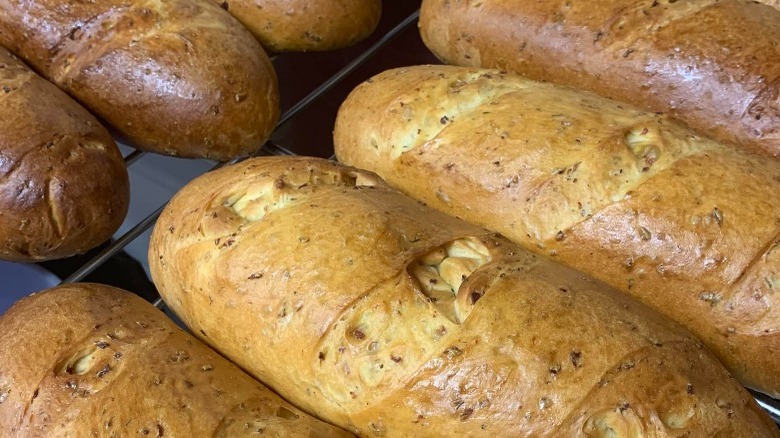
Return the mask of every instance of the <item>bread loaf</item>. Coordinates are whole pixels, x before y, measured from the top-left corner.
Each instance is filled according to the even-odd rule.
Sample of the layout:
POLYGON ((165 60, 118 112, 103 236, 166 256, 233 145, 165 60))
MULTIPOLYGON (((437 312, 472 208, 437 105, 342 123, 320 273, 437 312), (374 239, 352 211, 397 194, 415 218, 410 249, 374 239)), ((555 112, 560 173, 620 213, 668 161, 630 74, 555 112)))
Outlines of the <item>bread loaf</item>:
POLYGON ((278 92, 275 74, 268 58, 252 35, 227 13, 207 0, 147 0, 131 2, 124 0, 65 1, 53 0, 32 1, 0 0, 0 43, 25 60, 40 73, 66 91, 112 126, 120 136, 134 145, 150 151, 186 157, 204 157, 223 160, 258 150, 269 136, 278 118, 278 92))
POLYGON ((58 287, 21 300, 0 318, 0 435, 7 437, 107 437, 134 436, 165 437, 346 437, 352 435, 312 418, 286 402, 223 358, 180 329, 151 305, 134 295, 111 287, 94 284, 79 284, 58 287))
POLYGON ((59 89, 36 74, 0 46, 0 259, 23 262, 31 262, 66 257, 83 252, 107 240, 123 221, 128 208, 129 188, 127 171, 118 148, 109 134, 94 117, 59 89))
POLYGON ((604 0, 588 1, 550 0, 541 1, 499 0, 465 1, 423 0, 420 27, 424 42, 441 59, 451 64, 506 69, 536 79, 570 85, 677 117, 704 135, 780 157, 780 54, 780 11, 751 0, 604 0))
POLYGON ((367 37, 377 26, 381 11, 381 0, 213 0, 243 23, 261 43, 264 47, 273 52, 298 51, 325 51, 351 45, 367 37))
POLYGON ((704 347, 642 306, 573 270, 548 262, 491 233, 428 208, 387 187, 371 173, 317 159, 280 157, 249 160, 199 177, 177 194, 160 217, 149 245, 152 277, 166 301, 196 334, 298 406, 366 437, 669 436, 777 436, 777 429, 704 347))
POLYGON ((672 119, 592 95, 499 72, 442 66, 424 66, 384 72, 356 89, 343 104, 336 123, 334 144, 340 161, 376 171, 391 184, 438 209, 503 233, 524 247, 584 271, 635 297, 685 326, 704 341, 742 383, 775 396, 780 395, 780 273, 780 165, 772 160, 755 156, 705 138, 672 119))

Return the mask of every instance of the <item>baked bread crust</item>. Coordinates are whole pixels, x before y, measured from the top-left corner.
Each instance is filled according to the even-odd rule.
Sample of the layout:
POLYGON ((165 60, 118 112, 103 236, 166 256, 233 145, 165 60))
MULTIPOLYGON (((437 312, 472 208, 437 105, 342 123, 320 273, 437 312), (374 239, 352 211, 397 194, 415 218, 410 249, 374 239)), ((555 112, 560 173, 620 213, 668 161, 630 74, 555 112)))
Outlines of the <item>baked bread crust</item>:
POLYGON ((780 50, 780 11, 751 0, 695 0, 677 1, 655 0, 605 0, 581 2, 566 0, 526 1, 518 0, 493 0, 471 1, 425 0, 422 5, 420 27, 425 44, 441 59, 450 64, 512 70, 533 79, 565 84, 655 111, 662 111, 682 120, 701 133, 728 143, 737 143, 752 150, 780 157, 780 50))
POLYGON ((213 0, 243 23, 267 50, 274 52, 301 51, 320 51, 331 50, 351 45, 369 36, 377 26, 381 13, 381 0, 213 0))
POLYGON ((88 112, 55 86, 42 78, 0 46, 0 259, 21 262, 33 262, 67 257, 84 252, 108 240, 125 218, 129 200, 128 174, 120 152, 107 130, 88 112))
POLYGON ((579 273, 536 256, 483 229, 432 210, 387 187, 371 173, 319 159, 276 157, 252 159, 211 172, 192 181, 175 196, 157 222, 150 244, 150 266, 153 278, 167 304, 204 340, 301 408, 364 436, 406 437, 447 436, 609 436, 610 432, 651 436, 776 436, 777 429, 739 385, 699 343, 642 305, 579 273))
POLYGON ((130 2, 123 0, 76 1, 46 0, 42 1, 0 0, 0 43, 22 58, 45 77, 70 94, 111 126, 125 140, 137 147, 154 152, 185 157, 199 157, 224 160, 258 150, 269 136, 279 116, 278 89, 275 74, 269 59, 259 44, 241 24, 213 3, 205 0, 147 0, 130 2))
POLYGON ((312 418, 286 402, 222 357, 180 329, 157 309, 137 296, 112 287, 94 284, 73 284, 50 289, 19 301, 0 318, 0 428, 3 437, 111 437, 115 436, 198 437, 224 438, 258 436, 308 437, 347 437, 352 435, 312 418))
POLYGON ((780 397, 780 306, 777 298, 780 287, 780 171, 778 163, 702 137, 669 117, 650 113, 590 94, 494 71, 444 66, 422 66, 384 72, 358 87, 343 104, 337 119, 334 144, 340 161, 377 172, 393 185, 434 207, 502 233, 526 248, 583 271, 635 297, 688 328, 708 345, 743 384, 780 397))

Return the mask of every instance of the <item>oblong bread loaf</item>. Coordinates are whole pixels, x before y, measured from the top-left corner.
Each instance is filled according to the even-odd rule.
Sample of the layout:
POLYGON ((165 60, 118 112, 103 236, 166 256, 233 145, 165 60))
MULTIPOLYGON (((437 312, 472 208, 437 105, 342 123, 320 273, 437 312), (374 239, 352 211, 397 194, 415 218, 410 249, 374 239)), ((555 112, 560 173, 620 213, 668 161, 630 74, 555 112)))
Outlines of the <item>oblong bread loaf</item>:
POLYGON ((426 207, 389 188, 373 174, 316 158, 256 158, 199 177, 177 194, 160 217, 150 243, 150 269, 163 298, 197 335, 301 408, 365 437, 517 436, 620 436, 711 435, 777 436, 777 430, 750 397, 700 343, 631 299, 577 272, 537 257, 499 236, 426 207))
POLYGON ((589 1, 551 0, 540 1, 506 0, 457 1, 443 0, 426 0, 422 2, 420 28, 424 42, 441 59, 451 64, 511 70, 533 79, 569 85, 656 111, 662 111, 679 118, 701 133, 728 143, 737 143, 749 149, 780 158, 780 10, 751 0, 599 0, 589 1))
POLYGON ((125 218, 129 201, 129 184, 127 171, 119 150, 107 130, 87 111, 62 91, 38 75, 0 46, 0 259, 21 262, 32 262, 62 258, 85 252, 109 239, 125 218))
POLYGON ((0 0, 0 42, 42 74, 79 101, 111 126, 125 140, 137 147, 155 152, 186 157, 200 157, 223 160, 258 150, 269 136, 279 116, 278 89, 275 74, 269 59, 259 44, 243 26, 226 12, 208 0, 147 0, 130 2, 123 0, 68 1, 46 0, 40 1, 0 0))
POLYGON ((682 324, 704 341, 743 384, 780 397, 780 252, 780 167, 778 163, 699 136, 675 120, 589 94, 493 71, 441 66, 423 66, 385 72, 358 87, 342 105, 335 129, 335 145, 339 160, 375 171, 393 185, 436 208, 497 231, 529 249, 586 272, 635 297, 682 324))
POLYGON ((351 45, 369 36, 377 26, 381 13, 381 0, 213 0, 247 27, 266 49, 273 52, 302 51, 321 51, 330 50, 351 45))
POLYGON ((132 436, 167 437, 347 437, 353 435, 312 418, 286 402, 232 364, 179 328, 161 312, 135 295, 115 288, 94 284, 72 284, 51 289, 20 300, 0 318, 0 427, 0 434, 9 437, 109 437, 132 436))

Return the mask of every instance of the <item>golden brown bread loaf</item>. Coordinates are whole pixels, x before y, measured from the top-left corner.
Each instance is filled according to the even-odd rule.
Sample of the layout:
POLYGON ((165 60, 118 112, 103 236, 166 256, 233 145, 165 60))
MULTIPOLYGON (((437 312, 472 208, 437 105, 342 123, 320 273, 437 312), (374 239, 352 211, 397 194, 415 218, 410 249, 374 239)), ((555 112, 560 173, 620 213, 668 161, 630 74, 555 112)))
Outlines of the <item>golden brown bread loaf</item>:
POLYGON ((180 329, 159 311, 137 296, 111 287, 94 284, 77 284, 54 288, 21 300, 0 318, 0 435, 4 437, 111 437, 134 436, 165 437, 346 437, 352 435, 312 418, 286 402, 232 364, 180 329))
POLYGON ((538 257, 483 229, 432 210, 389 188, 372 173, 317 159, 276 157, 250 160, 212 172, 193 181, 176 195, 157 222, 150 244, 150 267, 155 281, 167 303, 201 338, 304 410, 366 437, 667 436, 777 436, 777 429, 702 345, 643 306, 582 274, 538 257))
POLYGON ((0 46, 0 259, 25 262, 62 258, 83 252, 107 240, 123 221, 128 208, 129 186, 127 171, 118 148, 109 134, 94 117, 59 89, 36 74, 0 46))
POLYGON ((351 45, 365 38, 372 33, 378 24, 381 12, 381 0, 212 0, 228 11, 250 30, 265 48, 273 52, 298 51, 319 51, 330 50, 351 45))
POLYGON ((204 157, 221 160, 258 150, 270 134, 278 118, 278 92, 275 74, 267 56, 252 35, 223 10, 206 0, 146 0, 130 2, 126 0, 65 1, 47 0, 40 1, 0 0, 0 42, 111 125, 120 135, 137 147, 156 152, 187 157, 204 157))
POLYGON ((420 27, 425 44, 441 59, 451 64, 506 69, 536 79, 571 85, 622 101, 676 116, 707 136, 780 157, 780 56, 780 11, 751 0, 606 0, 584 1, 558 0, 533 1, 513 0, 451 1, 447 0, 423 0, 420 27))
POLYGON ((776 396, 780 395, 780 260, 780 164, 701 137, 674 120, 589 94, 493 71, 443 66, 423 66, 384 72, 353 91, 340 110, 335 129, 336 152, 341 161, 375 171, 393 185, 434 207, 500 232, 529 249, 586 272, 634 296, 683 325, 700 337, 744 384, 776 396))

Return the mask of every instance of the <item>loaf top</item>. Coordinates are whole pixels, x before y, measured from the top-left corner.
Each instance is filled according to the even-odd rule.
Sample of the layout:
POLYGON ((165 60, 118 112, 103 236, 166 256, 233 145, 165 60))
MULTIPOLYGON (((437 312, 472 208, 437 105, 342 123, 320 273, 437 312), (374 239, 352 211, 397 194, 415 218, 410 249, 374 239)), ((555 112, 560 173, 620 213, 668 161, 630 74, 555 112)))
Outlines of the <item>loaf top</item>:
POLYGON ((214 0, 233 15, 252 32, 266 49, 273 52, 300 51, 323 51, 351 45, 367 37, 377 26, 381 12, 381 0, 214 0))
POLYGON ((569 88, 533 81, 500 71, 443 66, 422 66, 385 71, 358 87, 341 106, 335 129, 335 148, 340 161, 376 171, 390 183, 434 207, 498 231, 527 248, 583 270, 635 296, 687 326, 706 342, 744 383, 774 394, 780 393, 780 367, 765 351, 780 352, 780 309, 774 297, 780 283, 780 166, 771 159, 755 156, 701 136, 671 118, 569 88))
POLYGON ((1 0, 0 5, 0 42, 107 122, 127 141, 138 147, 156 152, 189 157, 202 157, 223 160, 258 150, 269 136, 279 116, 277 82, 270 61, 260 45, 244 27, 221 8, 206 0, 153 0, 43 1, 1 0))
POLYGON ((564 0, 535 1, 497 0, 452 2, 448 0, 425 0, 422 5, 420 27, 424 41, 438 57, 451 64, 511 70, 532 78, 573 86, 656 111, 663 111, 678 117, 700 132, 729 143, 737 143, 753 150, 780 157, 780 50, 780 11, 751 0, 602 0, 583 2, 564 0))
POLYGON ((128 208, 129 186, 127 171, 120 152, 107 130, 88 112, 55 86, 42 78, 0 46, 0 259, 28 262, 66 257, 83 252, 107 240, 123 221, 128 208))
POLYGON ((675 432, 701 436, 739 434, 775 437, 774 427, 746 393, 699 343, 652 312, 579 273, 530 254, 501 237, 421 205, 387 187, 371 173, 322 160, 278 157, 248 160, 199 177, 176 195, 157 222, 150 244, 150 267, 156 284, 167 302, 200 337, 299 406, 365 436, 608 436, 609 432, 663 434, 675 432))
POLYGON ((51 289, 21 300, 0 317, 0 347, 4 353, 0 358, 0 428, 5 436, 54 437, 121 436, 194 437, 293 436, 344 437, 352 435, 313 419, 283 400, 229 362, 181 330, 159 311, 135 295, 110 287, 94 284, 75 284, 51 289))

